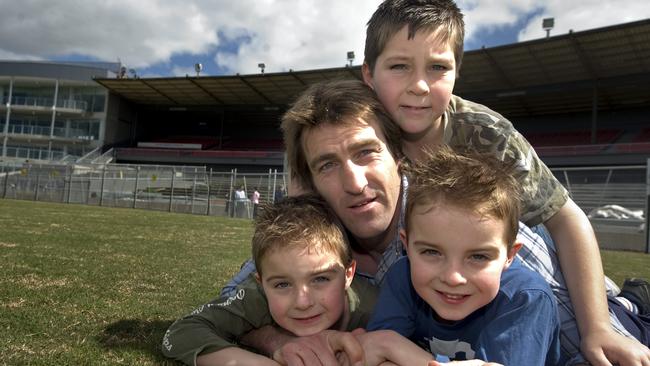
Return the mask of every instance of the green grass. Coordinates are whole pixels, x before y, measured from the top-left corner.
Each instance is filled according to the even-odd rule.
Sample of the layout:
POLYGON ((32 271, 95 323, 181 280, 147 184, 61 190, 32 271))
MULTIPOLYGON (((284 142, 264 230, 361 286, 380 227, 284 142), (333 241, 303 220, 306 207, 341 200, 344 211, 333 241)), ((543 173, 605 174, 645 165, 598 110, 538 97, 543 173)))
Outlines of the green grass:
MULTIPOLYGON (((252 226, 251 221, 139 210, 7 200, 0 200, 0 364, 61 365, 85 364, 120 365, 174 365, 162 357, 159 351, 162 335, 173 320, 215 296, 218 290, 248 256, 252 226)), ((650 254, 602 251, 606 273, 620 284, 625 277, 636 276, 650 278, 650 254)))
POLYGON ((131 365, 174 364, 165 360, 159 352, 162 336, 172 321, 213 297, 249 254, 252 225, 249 220, 242 220, 138 210, 0 200, 0 364, 64 365, 81 364, 114 364, 131 365))

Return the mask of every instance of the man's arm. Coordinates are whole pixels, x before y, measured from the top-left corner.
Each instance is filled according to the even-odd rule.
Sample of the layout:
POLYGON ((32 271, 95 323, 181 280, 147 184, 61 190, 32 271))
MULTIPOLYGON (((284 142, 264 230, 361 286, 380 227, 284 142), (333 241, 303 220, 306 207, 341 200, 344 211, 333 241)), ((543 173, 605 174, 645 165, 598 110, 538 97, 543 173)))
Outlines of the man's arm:
POLYGON ((584 213, 570 198, 560 210, 545 223, 555 243, 560 263, 575 313, 579 331, 581 335, 581 350, 586 359, 594 366, 610 366, 612 362, 622 365, 635 365, 650 356, 650 352, 647 347, 624 337, 614 331, 611 325, 608 310, 604 285, 604 274, 598 245, 594 232, 588 219, 584 213))

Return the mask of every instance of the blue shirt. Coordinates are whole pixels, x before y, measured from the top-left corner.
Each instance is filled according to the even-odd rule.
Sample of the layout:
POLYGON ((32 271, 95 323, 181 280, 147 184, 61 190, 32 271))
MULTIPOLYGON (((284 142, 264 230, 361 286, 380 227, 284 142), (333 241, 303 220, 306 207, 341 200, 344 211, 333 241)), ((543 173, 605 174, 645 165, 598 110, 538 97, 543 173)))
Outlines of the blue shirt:
POLYGON ((410 263, 406 257, 397 261, 388 272, 384 280, 374 313, 368 325, 368 330, 390 329, 394 330, 430 352, 437 359, 463 360, 476 359, 508 365, 561 365, 559 334, 560 329, 556 302, 550 288, 540 276, 524 267, 516 259, 510 267, 503 272, 498 293, 493 301, 472 313, 466 318, 452 324, 443 324, 435 319, 433 309, 418 295, 413 287, 410 276, 410 263))

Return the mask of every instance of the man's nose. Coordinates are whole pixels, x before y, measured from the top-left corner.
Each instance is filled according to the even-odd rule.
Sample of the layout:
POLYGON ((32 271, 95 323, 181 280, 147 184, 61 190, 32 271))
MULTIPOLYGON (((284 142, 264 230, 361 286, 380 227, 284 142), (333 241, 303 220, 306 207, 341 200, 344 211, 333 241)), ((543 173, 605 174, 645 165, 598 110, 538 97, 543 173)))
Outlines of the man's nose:
POLYGON ((364 166, 361 166, 351 161, 347 161, 343 166, 341 170, 341 183, 344 189, 347 193, 356 195, 362 193, 364 189, 368 184, 366 176, 366 170, 364 166))

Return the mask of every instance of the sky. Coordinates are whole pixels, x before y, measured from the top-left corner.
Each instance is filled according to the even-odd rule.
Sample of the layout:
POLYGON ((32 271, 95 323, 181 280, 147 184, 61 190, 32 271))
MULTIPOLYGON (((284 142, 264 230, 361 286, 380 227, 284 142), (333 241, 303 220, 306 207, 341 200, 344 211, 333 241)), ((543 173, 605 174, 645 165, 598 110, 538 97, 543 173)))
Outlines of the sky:
MULTIPOLYGON (((260 72, 259 63, 264 63, 266 73, 340 67, 348 64, 347 51, 355 52, 354 66, 362 63, 366 23, 381 0, 101 0, 0 0, 0 60, 104 61, 121 63, 140 77, 162 77, 196 75, 194 65, 199 62, 203 67, 201 75, 255 74, 260 72)), ((541 26, 543 18, 552 17, 556 20, 551 36, 650 18, 650 8, 644 0, 460 0, 458 4, 465 15, 466 30, 465 49, 470 50, 541 38, 547 35, 541 26)))

